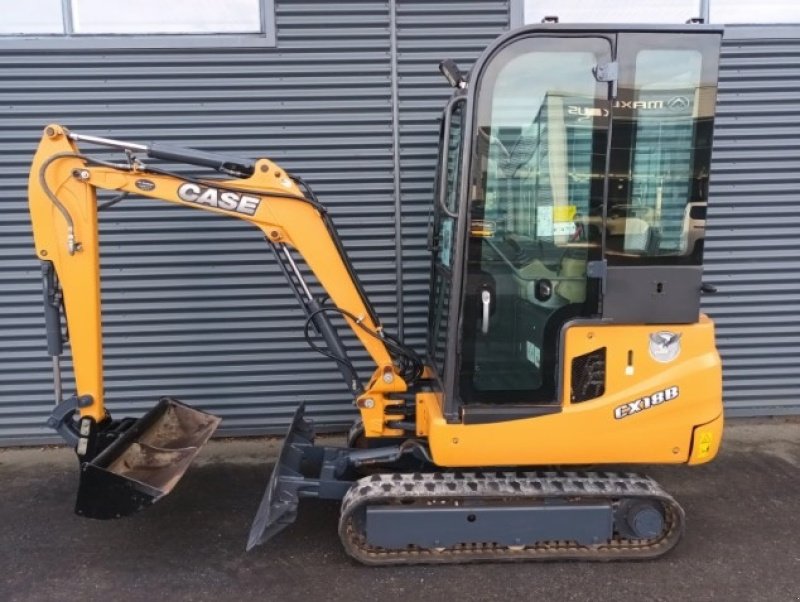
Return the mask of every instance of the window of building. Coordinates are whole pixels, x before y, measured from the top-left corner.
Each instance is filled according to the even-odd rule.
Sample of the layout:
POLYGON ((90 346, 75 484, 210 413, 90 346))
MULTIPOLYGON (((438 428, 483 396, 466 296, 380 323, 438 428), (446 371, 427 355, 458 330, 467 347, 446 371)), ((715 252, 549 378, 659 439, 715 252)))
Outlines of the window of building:
POLYGON ((257 33, 261 33, 260 0, 127 0, 123 2, 110 2, 106 0, 71 0, 73 29, 76 34, 158 34, 257 33))
POLYGON ((123 1, 101 0, 0 0, 0 35, 37 36, 47 35, 70 37, 101 35, 186 35, 231 34, 272 35, 271 19, 267 18, 274 9, 272 0, 127 0, 123 1))
POLYGON ((777 24, 800 23, 800 3, 795 0, 764 0, 754 3, 750 0, 710 0, 709 7, 709 22, 721 24, 777 24))
POLYGON ((700 17, 699 0, 649 0, 645 2, 621 2, 617 0, 594 0, 590 2, 583 0, 524 0, 524 22, 531 24, 541 22, 544 17, 556 15, 561 23, 685 23, 688 19, 700 17))
POLYGON ((680 24, 694 18, 705 18, 709 23, 730 25, 763 24, 800 24, 800 2, 796 0, 763 0, 755 4, 750 0, 648 0, 644 2, 621 2, 617 0, 534 0, 518 0, 524 11, 523 18, 526 24, 540 23, 545 17, 558 17, 560 23, 633 23, 680 24))
POLYGON ((0 10, 3 16, 0 20, 0 34, 6 35, 11 34, 64 34, 62 4, 61 0, 29 0, 25 3, 12 0, 0 0, 0 10))

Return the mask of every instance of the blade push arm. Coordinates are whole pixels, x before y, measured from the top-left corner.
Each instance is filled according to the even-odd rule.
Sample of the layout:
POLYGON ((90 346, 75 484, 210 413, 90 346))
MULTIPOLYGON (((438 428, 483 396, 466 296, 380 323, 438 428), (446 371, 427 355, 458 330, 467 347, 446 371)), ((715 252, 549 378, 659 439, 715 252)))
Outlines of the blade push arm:
MULTIPOLYGON (((406 385, 395 368, 380 326, 366 301, 335 237, 323 208, 303 194, 294 180, 276 164, 266 159, 256 160, 249 177, 229 180, 201 180, 182 177, 134 163, 129 167, 92 160, 80 154, 73 138, 82 138, 55 124, 46 128, 33 161, 29 184, 29 202, 37 255, 42 261, 51 262, 60 282, 69 330, 78 397, 91 395, 92 404, 81 409, 81 414, 99 421, 104 418, 99 255, 96 189, 102 189, 135 194, 242 219, 259 228, 273 245, 292 247, 299 252, 378 368, 368 387, 368 392, 405 391, 406 385)), ((185 149, 169 153, 170 158, 177 159, 185 149)))

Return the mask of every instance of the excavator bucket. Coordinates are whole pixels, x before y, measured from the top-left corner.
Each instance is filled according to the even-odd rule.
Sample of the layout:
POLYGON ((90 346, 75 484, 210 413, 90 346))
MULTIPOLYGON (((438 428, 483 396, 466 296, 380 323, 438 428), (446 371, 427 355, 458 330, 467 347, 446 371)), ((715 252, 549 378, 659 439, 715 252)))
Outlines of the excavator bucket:
POLYGON ((156 406, 132 425, 110 445, 93 459, 82 464, 76 511, 78 515, 99 519, 119 518, 143 510, 169 493, 180 479, 199 451, 216 429, 221 419, 170 398, 162 398, 156 406))

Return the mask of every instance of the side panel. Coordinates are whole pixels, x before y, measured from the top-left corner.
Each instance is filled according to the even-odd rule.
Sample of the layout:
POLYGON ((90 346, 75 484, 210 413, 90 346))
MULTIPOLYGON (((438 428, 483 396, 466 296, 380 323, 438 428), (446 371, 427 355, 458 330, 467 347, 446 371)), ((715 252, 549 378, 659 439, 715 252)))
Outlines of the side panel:
POLYGON ((657 315, 658 321, 666 323, 679 323, 695 320, 700 310, 700 296, 698 292, 702 284, 703 266, 692 266, 609 267, 607 272, 606 293, 604 297, 603 316, 629 323, 648 323, 657 315))
MULTIPOLYGON (((442 466, 486 466, 615 463, 686 463, 690 458, 694 427, 712 422, 722 415, 720 358, 714 347, 714 327, 711 320, 704 316, 697 325, 616 326, 612 325, 574 325, 566 331, 562 365, 564 369, 561 401, 564 406, 560 413, 499 423, 473 425, 447 424, 433 396, 423 401, 429 421, 429 439, 434 460, 442 466), (570 371, 572 359, 600 348, 606 348, 605 394, 581 403, 571 403, 572 385, 570 371), (663 361, 656 360, 650 349, 659 343, 652 338, 663 331, 679 336, 679 351, 670 362, 657 348, 652 352, 663 361)), ((711 460, 719 444, 717 439, 703 461, 711 460)))

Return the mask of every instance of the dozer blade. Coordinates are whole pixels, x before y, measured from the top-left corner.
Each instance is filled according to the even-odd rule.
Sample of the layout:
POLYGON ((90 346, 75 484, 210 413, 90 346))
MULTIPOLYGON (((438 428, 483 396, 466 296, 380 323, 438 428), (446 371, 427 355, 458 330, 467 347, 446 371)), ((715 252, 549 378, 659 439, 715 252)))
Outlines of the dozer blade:
POLYGON ((251 527, 246 548, 248 551, 270 539, 295 521, 300 498, 342 500, 352 484, 355 477, 351 469, 351 456, 358 451, 349 448, 330 446, 318 446, 314 444, 315 434, 312 422, 304 417, 305 404, 301 403, 296 410, 251 527))
POLYGON ((304 418, 305 403, 301 403, 296 410, 251 527, 246 548, 247 551, 263 543, 294 522, 296 518, 299 499, 299 492, 306 480, 301 470, 306 455, 319 448, 314 447, 315 434, 312 424, 304 418))
POLYGON ((197 410, 171 398, 162 398, 159 403, 92 460, 81 465, 81 474, 75 513, 82 516, 99 519, 121 518, 144 509, 168 494, 183 475, 194 458, 216 429, 221 419, 205 412, 197 410))

